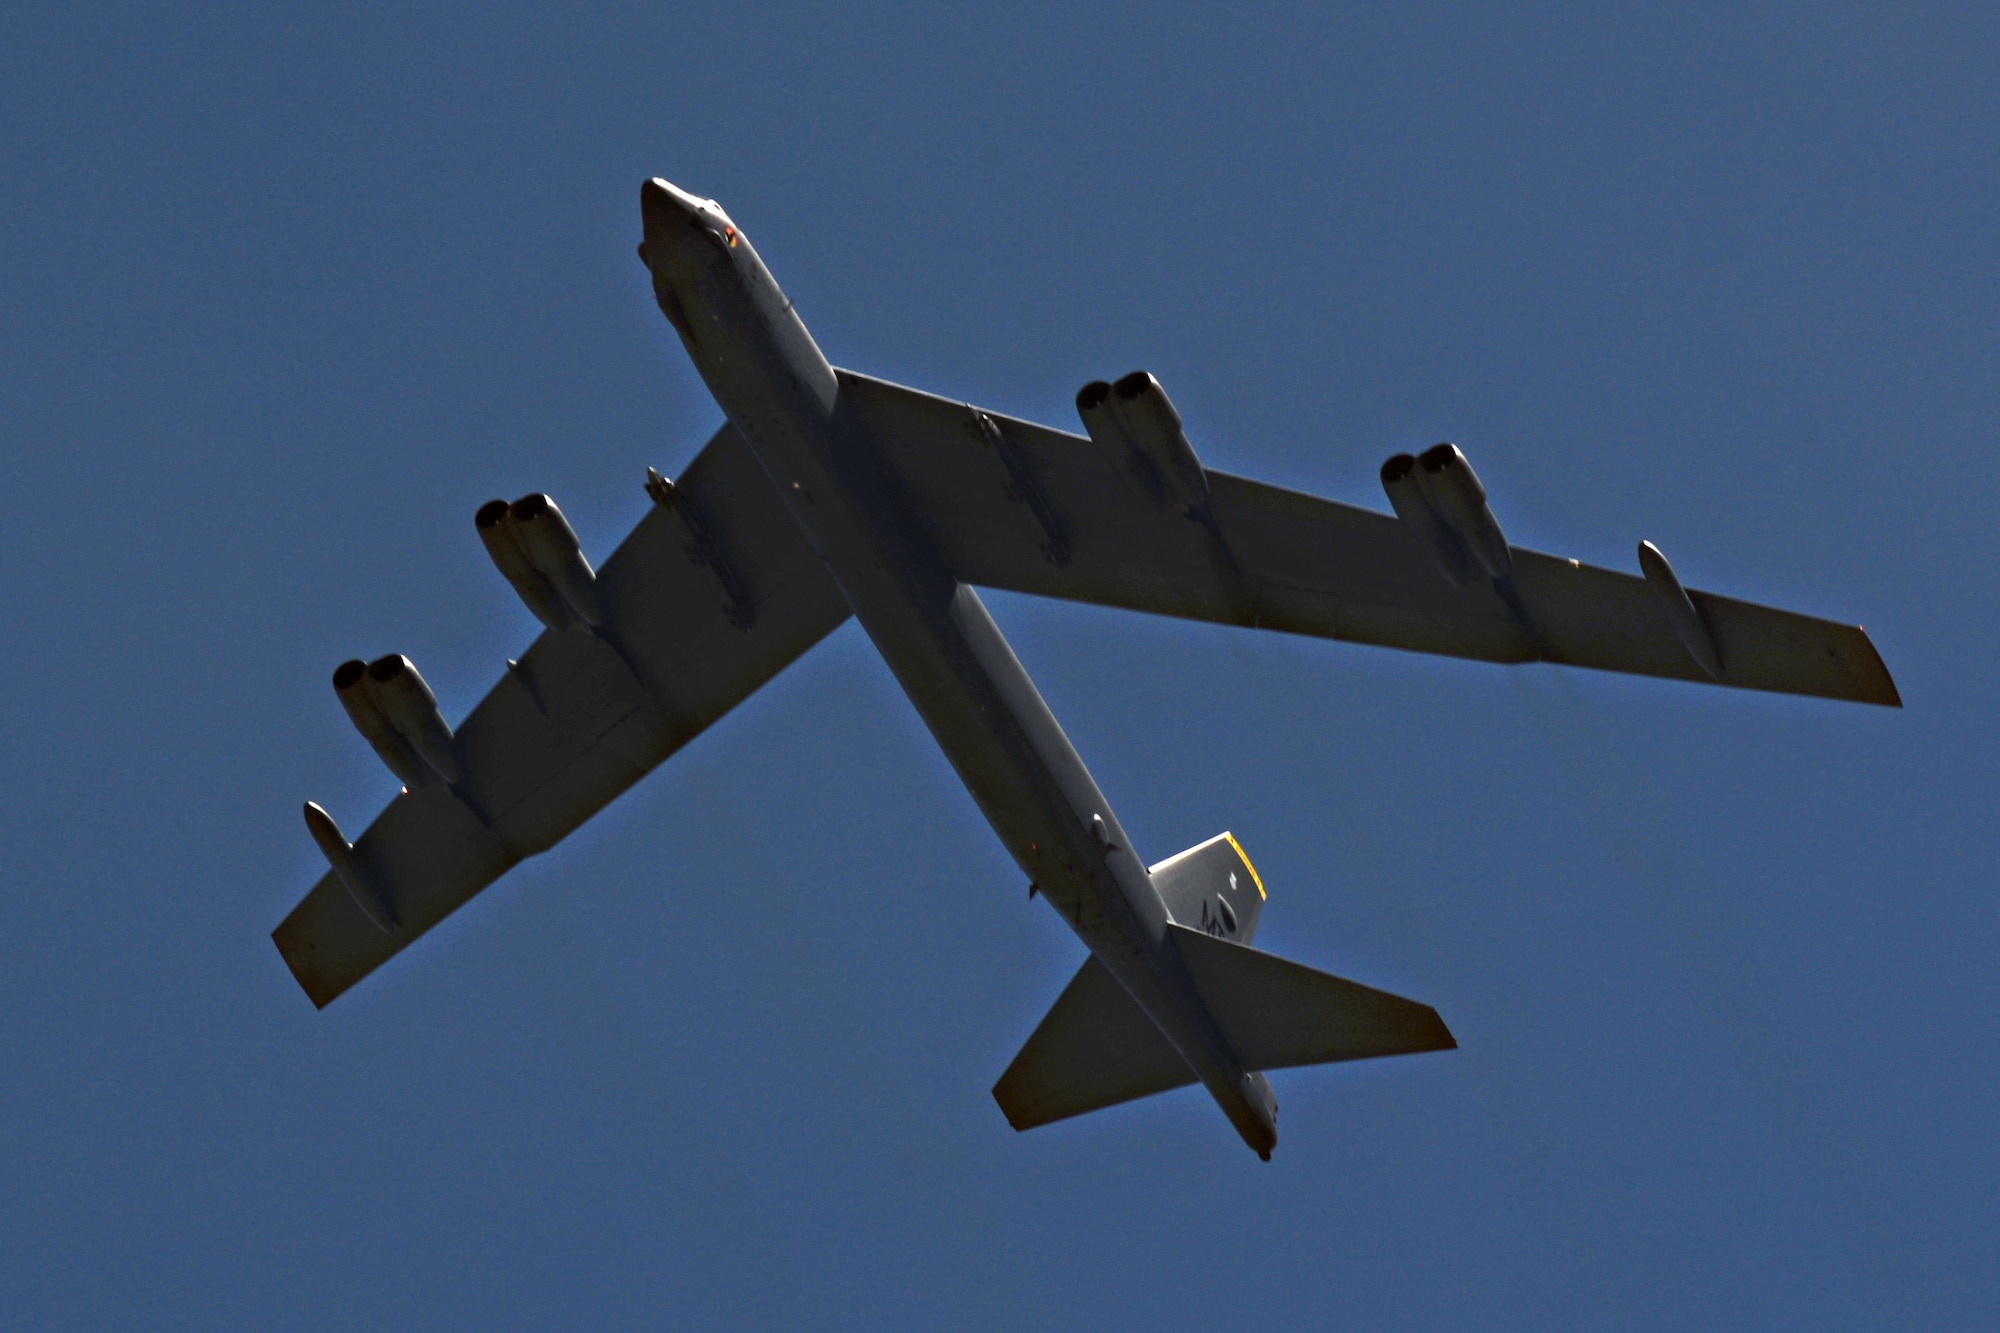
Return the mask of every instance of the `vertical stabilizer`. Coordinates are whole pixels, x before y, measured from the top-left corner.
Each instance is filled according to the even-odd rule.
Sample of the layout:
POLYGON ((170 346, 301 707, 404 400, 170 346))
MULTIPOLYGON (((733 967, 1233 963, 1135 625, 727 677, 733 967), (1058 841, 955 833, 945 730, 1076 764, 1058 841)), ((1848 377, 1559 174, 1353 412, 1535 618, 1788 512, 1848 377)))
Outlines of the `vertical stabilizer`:
POLYGON ((1260 878, 1231 833, 1225 832, 1150 868, 1152 882, 1176 923, 1215 937, 1246 945, 1252 943, 1266 895, 1260 878))

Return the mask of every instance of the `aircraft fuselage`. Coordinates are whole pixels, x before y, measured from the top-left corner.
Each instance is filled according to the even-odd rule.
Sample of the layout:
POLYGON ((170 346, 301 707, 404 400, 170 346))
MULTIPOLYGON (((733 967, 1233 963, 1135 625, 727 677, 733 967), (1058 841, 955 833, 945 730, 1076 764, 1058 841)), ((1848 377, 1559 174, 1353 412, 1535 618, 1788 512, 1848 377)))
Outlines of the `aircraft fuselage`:
POLYGON ((1186 1059, 1249 1146, 1267 1158, 1276 1141, 1275 1102, 1264 1076, 1247 1072, 1208 1012, 1169 937, 1167 909, 1109 804, 973 589, 954 577, 857 416, 843 404, 838 377, 746 238, 717 206, 656 179, 643 188, 644 258, 659 302, 721 408, 736 427, 982 811, 1024 873, 1186 1059))

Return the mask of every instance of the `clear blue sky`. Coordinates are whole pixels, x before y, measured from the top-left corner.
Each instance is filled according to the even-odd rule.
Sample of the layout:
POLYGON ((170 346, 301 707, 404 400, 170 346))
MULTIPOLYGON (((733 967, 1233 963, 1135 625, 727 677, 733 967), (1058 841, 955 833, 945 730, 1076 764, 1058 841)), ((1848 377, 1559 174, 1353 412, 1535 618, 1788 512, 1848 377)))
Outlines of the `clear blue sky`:
POLYGON ((275 19, 265 6, 11 6, 0 19, 0 797, 0 1311, 14 1327, 1939 1327, 1991 1319, 1996 1275, 1996 582, 2000 558, 2000 22, 1990 7, 1321 7, 881 9, 395 5, 275 19), (752 237, 833 361, 1068 427, 1078 384, 1141 366, 1161 376, 1210 465, 1384 509, 1374 470, 1388 452, 1458 440, 1514 542, 1629 569, 1640 537, 1661 544, 1690 584, 1867 624, 1908 701, 1902 713, 1532 667, 1502 669, 994 596, 995 613, 1150 859, 1232 828, 1272 888, 1260 945, 1438 1005, 1460 1052, 1278 1075, 1285 1141, 1263 1166, 1195 1091, 1016 1136, 987 1090, 1083 953, 1024 886, 858 629, 847 627, 556 851, 522 867, 350 996, 315 1014, 266 937, 321 869, 298 808, 316 798, 355 831, 394 793, 327 685, 343 657, 407 651, 460 718, 533 629, 474 538, 480 501, 546 489, 599 559, 645 513, 644 466, 677 472, 718 422, 634 259, 639 181, 656 173, 721 200, 752 237))

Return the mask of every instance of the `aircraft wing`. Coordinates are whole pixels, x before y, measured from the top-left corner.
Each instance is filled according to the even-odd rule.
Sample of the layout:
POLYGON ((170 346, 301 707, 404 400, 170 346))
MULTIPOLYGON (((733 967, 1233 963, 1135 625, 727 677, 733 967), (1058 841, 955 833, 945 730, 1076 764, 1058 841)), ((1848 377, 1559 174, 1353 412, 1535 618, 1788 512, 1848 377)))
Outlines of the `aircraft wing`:
POLYGON ((328 871, 272 935, 307 996, 322 1008, 524 858, 553 845, 841 624, 850 609, 732 426, 723 426, 678 481, 652 486, 658 504, 595 574, 601 624, 545 631, 447 740, 462 774, 456 782, 422 775, 392 801, 345 856, 350 874, 363 881, 357 897, 338 871, 328 871))
POLYGON ((1548 662, 1900 707, 1893 681, 1862 629, 1694 590, 1685 591, 1721 662, 1712 677, 1677 632, 1659 585, 1643 578, 1513 546, 1509 586, 1481 577, 1456 588, 1435 570, 1420 538, 1395 517, 1206 469, 1213 526, 1141 496, 1091 440, 843 370, 842 396, 885 448, 891 466, 958 577, 970 584, 1184 617, 1496 662, 1548 662))

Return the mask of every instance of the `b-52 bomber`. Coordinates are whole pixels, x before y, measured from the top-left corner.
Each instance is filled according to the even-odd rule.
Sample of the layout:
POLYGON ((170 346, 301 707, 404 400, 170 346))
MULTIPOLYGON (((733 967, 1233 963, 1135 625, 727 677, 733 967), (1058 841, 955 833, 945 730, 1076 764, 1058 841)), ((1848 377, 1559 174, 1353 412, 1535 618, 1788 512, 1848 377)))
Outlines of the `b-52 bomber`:
POLYGON ((1538 661, 1899 707, 1895 686, 1863 630, 1686 588, 1657 549, 1641 543, 1637 577, 1508 545, 1468 459, 1451 443, 1388 459, 1380 473, 1393 515, 1299 494, 1203 467, 1160 383, 1144 372, 1086 385, 1077 396, 1081 437, 831 366, 745 235, 718 205, 655 178, 641 186, 642 258, 658 303, 728 420, 675 480, 648 470, 653 510, 597 570, 553 501, 540 494, 479 508, 475 528, 497 567, 545 629, 454 732, 407 657, 344 662, 332 679, 349 717, 405 788, 354 844, 316 804, 305 821, 331 868, 273 933, 284 960, 317 1007, 332 1001, 525 857, 548 849, 844 622, 858 619, 1027 880, 1087 945, 1089 956, 992 1091, 1010 1124, 1022 1130, 1199 1081, 1252 1150, 1268 1160, 1278 1136, 1268 1070, 1455 1047, 1434 1009, 1253 949, 1266 887, 1230 833, 1148 866, 974 590, 981 586, 1228 624, 1505 663, 1538 661))

